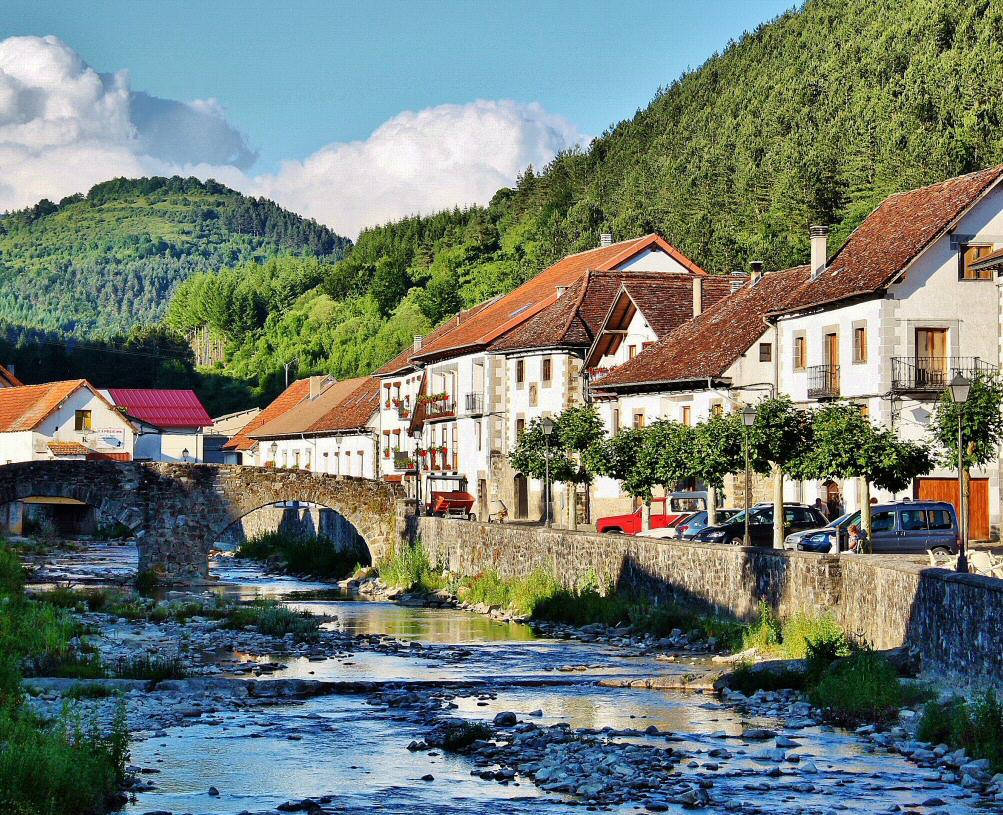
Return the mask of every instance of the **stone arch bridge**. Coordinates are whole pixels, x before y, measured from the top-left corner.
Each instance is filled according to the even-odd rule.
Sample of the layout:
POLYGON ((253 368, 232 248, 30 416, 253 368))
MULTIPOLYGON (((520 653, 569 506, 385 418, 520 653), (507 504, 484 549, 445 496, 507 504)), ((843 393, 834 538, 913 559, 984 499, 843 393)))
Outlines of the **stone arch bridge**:
POLYGON ((311 502, 338 512, 353 524, 366 543, 374 562, 391 552, 408 534, 408 517, 412 512, 399 485, 366 479, 313 473, 306 471, 223 465, 95 461, 72 460, 16 463, 0 466, 0 506, 31 498, 59 498, 82 502, 98 510, 105 519, 118 521, 132 529, 138 542, 140 571, 152 571, 167 580, 195 580, 207 577, 209 550, 225 529, 255 509, 286 501, 311 502))

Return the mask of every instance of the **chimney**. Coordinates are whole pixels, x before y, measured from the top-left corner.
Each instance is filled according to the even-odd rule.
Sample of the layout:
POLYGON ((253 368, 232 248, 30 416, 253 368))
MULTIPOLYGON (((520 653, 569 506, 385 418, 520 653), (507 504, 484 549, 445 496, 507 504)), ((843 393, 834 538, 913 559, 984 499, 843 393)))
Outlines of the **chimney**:
POLYGON ((557 297, 559 298, 563 296, 567 290, 568 286, 564 285, 556 285, 557 297))
POLYGON ((825 270, 827 258, 827 240, 829 232, 828 226, 810 226, 811 248, 810 270, 813 278, 816 278, 825 270))
POLYGON ((744 276, 732 275, 731 278, 730 289, 731 293, 735 293, 746 284, 747 280, 744 276))
POLYGON ((703 280, 702 276, 694 275, 692 281, 693 285, 692 289, 693 301, 692 299, 693 317, 697 317, 702 313, 703 285, 703 280))
POLYGON ((600 238, 600 248, 609 247, 613 242, 613 237, 612 233, 607 232, 605 233, 601 233, 600 238))
POLYGON ((414 335, 413 344, 413 351, 416 352, 421 350, 423 342, 423 335, 414 335))
POLYGON ((328 377, 321 375, 310 377, 309 398, 312 400, 318 397, 323 389, 323 386, 328 377))
POLYGON ((764 265, 762 261, 750 261, 750 282, 755 285, 762 278, 764 273, 763 271, 764 265))

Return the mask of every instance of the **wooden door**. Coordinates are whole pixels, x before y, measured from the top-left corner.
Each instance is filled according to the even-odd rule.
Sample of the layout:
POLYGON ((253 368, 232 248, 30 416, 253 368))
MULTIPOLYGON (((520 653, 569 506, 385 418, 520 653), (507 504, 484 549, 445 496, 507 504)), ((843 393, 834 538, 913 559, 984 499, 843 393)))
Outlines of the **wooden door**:
POLYGON ((838 367, 840 363, 839 344, 839 340, 838 333, 828 333, 825 338, 825 363, 832 367, 838 367))
POLYGON ((514 481, 516 503, 515 512, 516 518, 523 519, 528 517, 529 498, 528 495, 528 481, 525 476, 521 474, 516 474, 514 481))
MULTIPOLYGON (((985 541, 989 539, 990 530, 989 515, 989 483, 987 478, 972 478, 970 484, 970 524, 969 539, 975 541, 985 541)), ((920 499, 950 502, 960 514, 959 490, 957 478, 937 478, 929 477, 918 479, 917 497, 920 499)))
POLYGON ((917 384, 938 386, 946 387, 948 381, 947 370, 947 329, 939 328, 917 328, 916 333, 916 352, 917 384))

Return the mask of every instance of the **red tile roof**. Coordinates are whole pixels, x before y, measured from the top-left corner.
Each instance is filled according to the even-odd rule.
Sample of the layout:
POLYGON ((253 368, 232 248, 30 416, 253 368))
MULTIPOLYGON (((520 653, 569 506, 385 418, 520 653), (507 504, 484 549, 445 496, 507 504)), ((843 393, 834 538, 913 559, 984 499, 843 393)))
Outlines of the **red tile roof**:
POLYGON ((111 388, 108 391, 114 404, 125 409, 128 415, 160 428, 174 427, 193 428, 205 427, 212 424, 212 420, 194 391, 188 390, 111 388))
POLYGON ((309 395, 310 389, 310 378, 304 378, 291 383, 284 391, 245 426, 240 433, 229 440, 223 445, 223 449, 230 450, 244 451, 252 449, 257 442, 248 435, 255 431, 266 423, 284 414, 309 395))
POLYGON ((68 442, 52 441, 47 444, 48 448, 53 455, 57 457, 68 456, 86 456, 92 452, 88 447, 78 442, 68 442))
POLYGON ((945 232, 1003 176, 1003 165, 894 195, 886 199, 863 221, 817 279, 805 285, 797 299, 786 306, 783 311, 803 310, 882 291, 927 247, 945 232))
POLYGON ((340 432, 361 429, 365 427, 379 407, 379 381, 372 377, 362 377, 352 381, 357 384, 353 391, 332 409, 308 428, 307 433, 340 432))
POLYGON ((373 377, 366 376, 341 381, 329 380, 319 383, 321 387, 319 393, 300 402, 287 412, 263 425, 249 434, 254 439, 271 438, 286 438, 314 432, 314 425, 341 405, 346 400, 353 396, 364 382, 371 381, 377 388, 379 384, 373 377))
POLYGON ((658 235, 650 235, 567 256, 508 294, 486 304, 475 314, 451 331, 423 344, 422 350, 412 356, 416 360, 430 361, 480 349, 522 324, 558 300, 557 287, 571 287, 591 269, 602 271, 612 270, 648 249, 658 247, 667 253, 693 274, 704 275, 704 271, 658 235))
MULTIPOLYGON (((83 379, 78 379, 33 385, 0 388, 0 432, 12 432, 33 430, 50 415, 71 395, 80 388, 86 388, 111 409, 115 409, 90 383, 83 379)), ((123 417, 127 424, 132 424, 123 417)))
POLYGON ((605 391, 617 391, 645 385, 663 385, 668 383, 720 378, 767 330, 764 319, 771 309, 781 308, 800 297, 809 278, 808 266, 767 274, 757 284, 747 284, 643 351, 632 360, 620 365, 594 382, 595 389, 605 391))

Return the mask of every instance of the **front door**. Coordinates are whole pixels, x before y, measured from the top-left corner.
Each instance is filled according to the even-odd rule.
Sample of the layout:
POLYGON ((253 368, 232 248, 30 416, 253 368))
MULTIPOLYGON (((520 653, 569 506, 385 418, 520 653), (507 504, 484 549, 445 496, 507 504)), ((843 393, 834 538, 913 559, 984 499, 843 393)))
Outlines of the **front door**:
POLYGON ((516 503, 515 512, 516 518, 523 519, 527 518, 529 510, 528 481, 525 476, 521 474, 517 474, 514 479, 514 483, 516 503))
POLYGON ((917 385, 932 387, 946 387, 948 382, 947 335, 947 329, 939 328, 918 328, 916 332, 916 353, 917 385))

